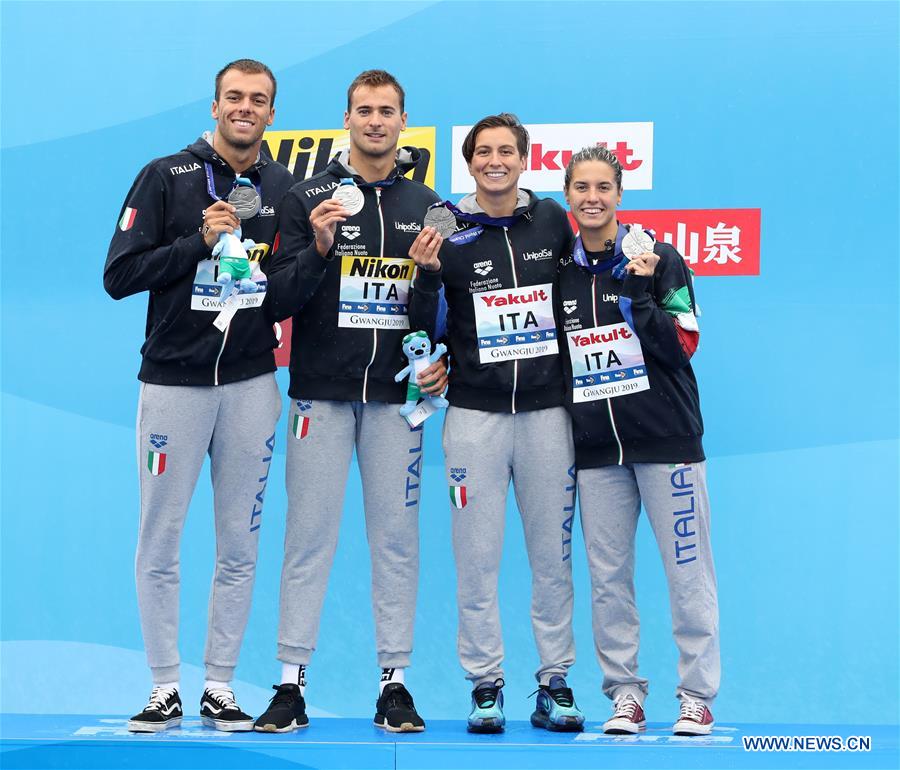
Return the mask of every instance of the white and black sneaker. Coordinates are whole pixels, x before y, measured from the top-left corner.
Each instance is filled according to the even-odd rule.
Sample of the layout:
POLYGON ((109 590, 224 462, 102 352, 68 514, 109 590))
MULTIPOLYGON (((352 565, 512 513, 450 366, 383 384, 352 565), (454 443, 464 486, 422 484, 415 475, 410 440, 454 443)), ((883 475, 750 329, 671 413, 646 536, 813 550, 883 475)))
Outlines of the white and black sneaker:
POLYGON ((141 712, 130 719, 127 725, 127 729, 132 732, 159 732, 181 724, 183 714, 182 705, 178 692, 175 688, 168 688, 154 687, 147 704, 141 712))
POLYGON ((254 723, 253 718, 238 707, 232 690, 228 688, 206 688, 200 701, 200 716, 203 724, 221 731, 253 731, 254 723))

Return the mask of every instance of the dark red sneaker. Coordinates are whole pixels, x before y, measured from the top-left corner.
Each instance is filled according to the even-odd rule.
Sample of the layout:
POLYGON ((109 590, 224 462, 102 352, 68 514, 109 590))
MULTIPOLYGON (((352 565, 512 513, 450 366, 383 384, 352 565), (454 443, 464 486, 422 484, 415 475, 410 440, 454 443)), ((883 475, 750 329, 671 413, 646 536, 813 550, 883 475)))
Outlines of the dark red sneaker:
POLYGON ((701 702, 685 696, 681 696, 681 702, 680 715, 673 727, 673 734, 681 736, 707 735, 711 733, 714 725, 714 719, 710 710, 701 702))
POLYGON ((642 707, 637 701, 632 694, 628 693, 616 699, 614 703, 614 715, 604 723, 603 728, 604 733, 617 735, 636 734, 644 730, 646 726, 645 717, 642 707))

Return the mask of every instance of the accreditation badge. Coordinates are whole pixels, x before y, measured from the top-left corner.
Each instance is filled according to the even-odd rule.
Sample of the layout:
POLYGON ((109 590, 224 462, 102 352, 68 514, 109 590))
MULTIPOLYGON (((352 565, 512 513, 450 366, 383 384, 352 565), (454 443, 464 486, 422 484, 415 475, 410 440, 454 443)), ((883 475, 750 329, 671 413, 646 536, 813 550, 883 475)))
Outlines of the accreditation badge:
POLYGON ((511 360, 533 358, 558 353, 557 333, 553 313, 553 283, 481 292, 472 295, 474 305, 479 352, 480 363, 494 363, 511 360))
POLYGON ((650 389, 650 385, 639 339, 627 323, 623 322, 566 333, 573 374, 573 402, 578 403, 613 398, 650 389))
POLYGON ((341 277, 338 308, 338 326, 344 328, 409 329, 408 312, 409 289, 414 269, 414 261, 408 258, 374 257, 344 255, 341 264, 341 277))

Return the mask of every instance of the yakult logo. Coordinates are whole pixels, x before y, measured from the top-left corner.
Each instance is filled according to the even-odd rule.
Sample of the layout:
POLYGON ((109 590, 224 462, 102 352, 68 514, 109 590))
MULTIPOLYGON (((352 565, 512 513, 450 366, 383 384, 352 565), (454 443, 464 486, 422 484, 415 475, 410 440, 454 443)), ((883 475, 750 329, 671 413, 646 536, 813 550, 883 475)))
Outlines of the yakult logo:
POLYGON ((631 332, 625 327, 616 327, 611 332, 603 333, 588 332, 587 334, 580 334, 572 335, 571 340, 574 345, 581 347, 602 343, 607 343, 619 340, 626 340, 632 337, 631 332))
POLYGON ((480 297, 485 304, 489 307, 497 307, 509 305, 527 304, 539 301, 548 301, 547 293, 542 289, 518 294, 510 294, 506 297, 502 296, 489 295, 480 297))
MULTIPOLYGON (((532 143, 526 161, 526 168, 519 180, 520 187, 546 192, 558 192, 563 186, 565 168, 574 153, 587 146, 599 145, 607 147, 618 159, 623 169, 623 186, 630 190, 652 190, 653 124, 649 122, 624 123, 530 124, 526 126, 530 134, 532 143)), ((452 193, 467 193, 475 190, 474 182, 459 151, 470 126, 453 126, 453 140, 452 193)))

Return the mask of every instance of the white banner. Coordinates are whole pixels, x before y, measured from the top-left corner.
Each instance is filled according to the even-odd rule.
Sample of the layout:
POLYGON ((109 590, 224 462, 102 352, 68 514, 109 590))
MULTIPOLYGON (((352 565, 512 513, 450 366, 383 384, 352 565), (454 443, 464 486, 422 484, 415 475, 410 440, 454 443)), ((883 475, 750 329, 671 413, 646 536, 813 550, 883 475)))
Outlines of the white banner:
MULTIPOLYGON (((623 186, 625 190, 652 190, 653 140, 653 122, 648 122, 622 123, 526 124, 532 141, 525 169, 518 186, 538 192, 561 192, 563 188, 564 170, 572 155, 586 146, 604 144, 619 160, 623 168, 623 186)), ((461 152, 462 143, 471 126, 454 126, 452 132, 452 193, 459 194, 474 192, 475 185, 461 152)))

